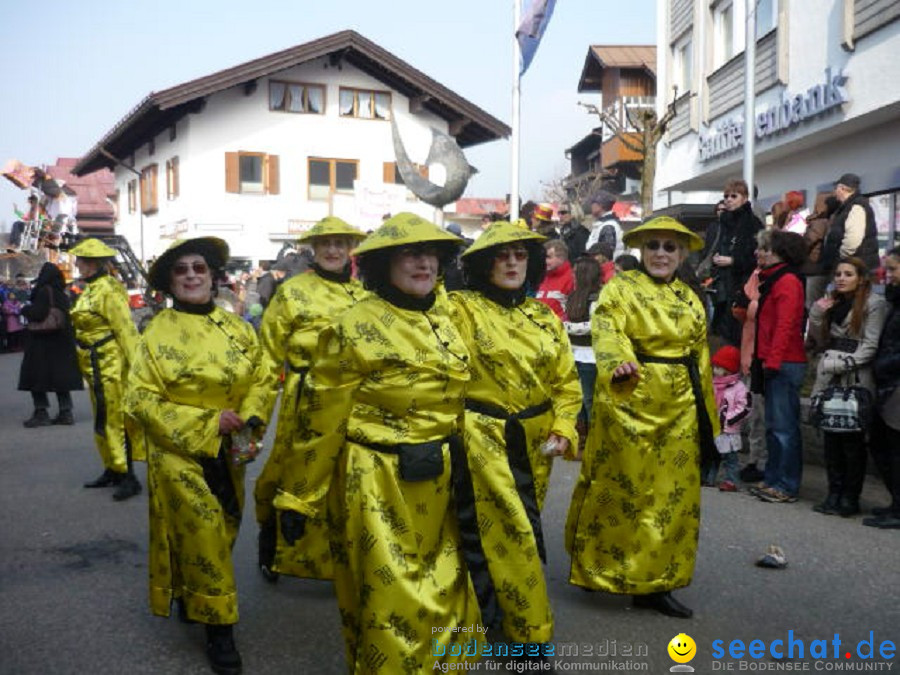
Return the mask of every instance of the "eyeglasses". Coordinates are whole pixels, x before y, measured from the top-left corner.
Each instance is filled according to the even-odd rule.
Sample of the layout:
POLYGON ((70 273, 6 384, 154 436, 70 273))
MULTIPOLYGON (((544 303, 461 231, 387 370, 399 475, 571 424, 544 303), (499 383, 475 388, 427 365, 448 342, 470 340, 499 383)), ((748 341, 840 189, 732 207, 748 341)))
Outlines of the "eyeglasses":
POLYGON ((675 242, 668 240, 662 242, 658 240, 649 240, 644 245, 646 249, 653 251, 658 251, 661 246, 663 250, 668 253, 673 253, 677 251, 679 247, 675 242))
POLYGON ((528 259, 528 251, 524 248, 500 248, 495 254, 495 260, 501 262, 505 261, 512 257, 516 261, 523 261, 528 259))
POLYGON ((724 194, 723 195, 723 199, 736 199, 745 196, 737 193, 726 193, 724 194))
POLYGON ((202 261, 195 261, 191 263, 180 262, 173 265, 172 272, 174 276, 184 276, 192 269, 195 274, 200 275, 208 273, 209 269, 208 265, 202 261))

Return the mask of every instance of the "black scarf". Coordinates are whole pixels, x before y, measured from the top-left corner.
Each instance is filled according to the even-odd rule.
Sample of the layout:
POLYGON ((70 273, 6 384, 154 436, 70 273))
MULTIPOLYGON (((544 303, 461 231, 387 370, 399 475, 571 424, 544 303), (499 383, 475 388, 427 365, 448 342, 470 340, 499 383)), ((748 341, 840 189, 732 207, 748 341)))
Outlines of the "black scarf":
POLYGON ((84 278, 85 283, 90 283, 104 276, 107 276, 107 272, 105 269, 101 269, 93 275, 84 278))
POLYGON ((317 275, 326 280, 338 283, 349 283, 351 276, 351 266, 349 261, 345 266, 341 272, 332 272, 324 269, 313 261, 311 268, 317 275))
POLYGON ((895 307, 900 307, 900 285, 889 285, 885 287, 884 295, 886 299, 889 303, 895 307))
POLYGON ((829 321, 830 325, 842 325, 846 319, 852 308, 853 302, 853 298, 845 295, 839 295, 835 298, 835 302, 829 311, 829 321))
POLYGON ((418 298, 404 293, 391 284, 387 284, 377 290, 378 295, 393 305, 402 309, 417 311, 428 311, 433 306, 436 297, 433 291, 422 298, 418 298))
POLYGON ((502 289, 491 283, 487 283, 483 288, 479 289, 482 294, 490 300, 506 308, 513 308, 523 303, 526 298, 526 294, 525 283, 520 288, 513 290, 502 289))
POLYGON ((206 315, 211 313, 215 308, 215 303, 211 300, 206 303, 187 303, 174 299, 173 304, 173 308, 178 311, 190 314, 201 315, 206 315))

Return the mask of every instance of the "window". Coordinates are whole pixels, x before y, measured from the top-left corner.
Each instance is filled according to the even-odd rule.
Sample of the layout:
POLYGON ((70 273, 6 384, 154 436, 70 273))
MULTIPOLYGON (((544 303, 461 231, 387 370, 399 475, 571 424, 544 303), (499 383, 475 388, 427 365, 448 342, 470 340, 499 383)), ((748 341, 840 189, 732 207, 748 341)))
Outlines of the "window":
POLYGON ((735 55, 734 33, 734 9, 731 2, 718 4, 714 10, 714 67, 719 68, 735 55))
POLYGON ((328 200, 333 193, 353 193, 353 184, 358 174, 358 160, 347 160, 316 158, 308 158, 308 198, 312 200, 328 200))
POLYGON ((690 91, 692 87, 692 43, 691 36, 688 35, 673 46, 673 72, 672 85, 676 87, 679 96, 684 93, 690 91))
POLYGON ((175 124, 173 124, 169 129, 169 140, 170 142, 174 142, 176 140, 177 136, 177 129, 175 124))
POLYGON ((756 0, 756 37, 759 38, 765 35, 775 27, 776 23, 777 0, 756 0))
POLYGON ((248 194, 279 194, 279 156, 256 152, 226 152, 225 157, 225 168, 226 192, 248 194))
POLYGON ((137 180, 132 180, 127 183, 128 212, 129 213, 135 213, 137 210, 137 180))
MULTIPOLYGON (((396 162, 385 162, 383 166, 383 182, 387 184, 393 184, 404 185, 405 183, 397 165, 396 162)), ((421 176, 427 179, 429 176, 428 166, 415 164, 413 165, 421 176)))
POLYGON ((141 200, 142 214, 150 214, 155 213, 158 209, 158 192, 157 188, 158 176, 158 164, 153 164, 144 168, 141 172, 140 180, 141 200))
POLYGON ((148 142, 148 155, 152 157, 155 153, 155 141, 156 140, 152 139, 148 142))
POLYGON ((166 161, 166 176, 167 198, 169 201, 176 199, 179 195, 179 158, 176 156, 166 161))
POLYGON ((339 112, 341 116, 369 119, 390 120, 391 94, 387 92, 345 88, 341 88, 339 96, 339 112))
POLYGON ((271 80, 269 84, 269 110, 296 113, 305 113, 324 114, 325 89, 324 85, 313 85, 300 83, 271 80))

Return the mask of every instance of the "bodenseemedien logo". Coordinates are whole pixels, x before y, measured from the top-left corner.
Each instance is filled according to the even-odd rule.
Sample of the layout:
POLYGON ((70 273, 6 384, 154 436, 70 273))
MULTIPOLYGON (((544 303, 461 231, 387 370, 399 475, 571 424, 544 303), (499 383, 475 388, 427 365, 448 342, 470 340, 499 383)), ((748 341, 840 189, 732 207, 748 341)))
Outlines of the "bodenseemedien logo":
POLYGON ((670 668, 670 672, 694 672, 694 668, 687 664, 696 656, 697 651, 695 641, 688 635, 684 633, 680 633, 672 638, 668 644, 667 650, 670 657, 676 664, 670 668))

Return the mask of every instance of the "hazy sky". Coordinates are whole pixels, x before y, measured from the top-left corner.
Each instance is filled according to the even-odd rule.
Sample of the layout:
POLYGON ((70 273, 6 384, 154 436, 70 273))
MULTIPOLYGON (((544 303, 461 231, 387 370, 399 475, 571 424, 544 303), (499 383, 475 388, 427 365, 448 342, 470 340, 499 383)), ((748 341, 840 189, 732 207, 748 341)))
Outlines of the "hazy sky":
MULTIPOLYGON (((4 56, 0 79, 4 102, 0 123, 0 163, 13 157, 31 165, 53 164, 57 157, 81 156, 151 91, 156 91, 345 29, 354 29, 505 122, 511 123, 513 0, 318 0, 257 0, 253 2, 226 0, 158 0, 142 3, 123 0, 44 0, 30 3, 0 0, 0 41, 4 56)), ((576 87, 590 44, 655 44, 655 0, 560 0, 531 67, 522 80, 522 132, 521 193, 525 199, 541 197, 541 184, 568 173, 563 151, 585 135, 597 121, 576 105, 578 100, 593 100, 596 95, 577 95, 576 87)), ((481 170, 471 181, 466 196, 503 197, 509 190, 510 143, 497 141, 466 150, 470 162, 481 170)), ((0 223, 11 223, 11 201, 24 205, 25 194, 4 179, 0 180, 0 223)))

